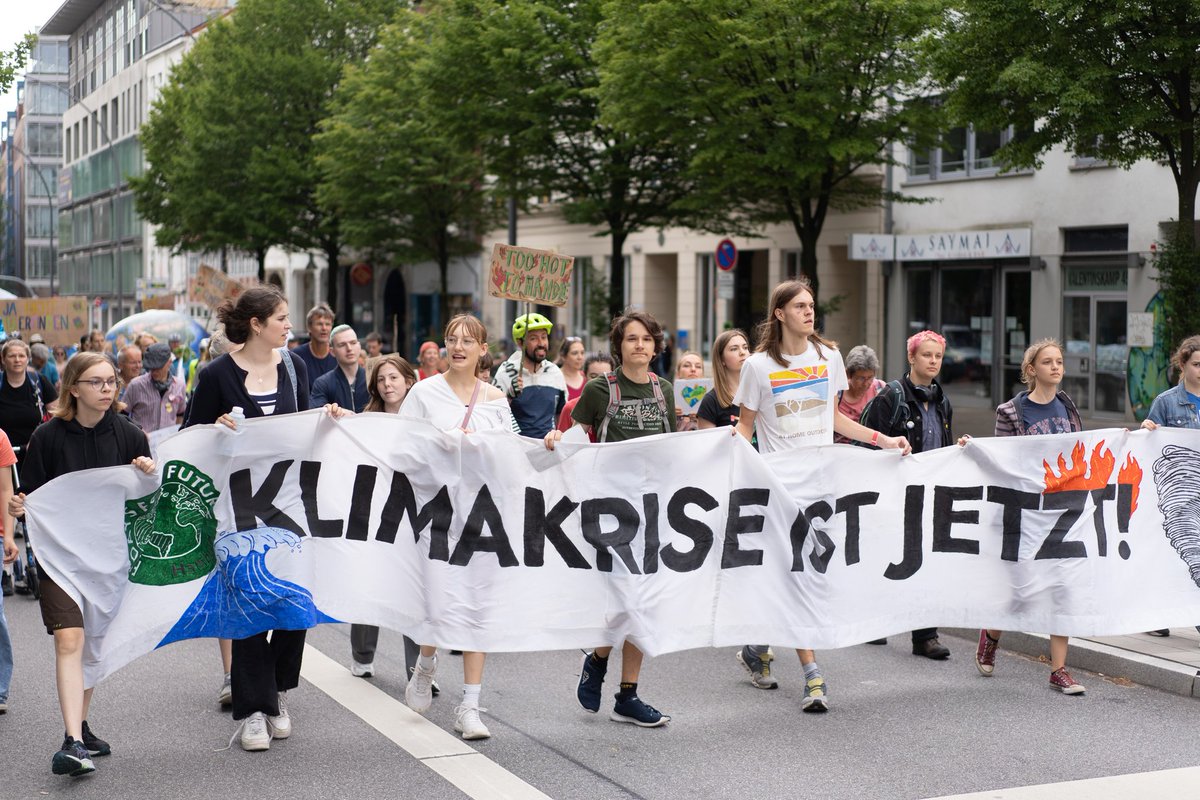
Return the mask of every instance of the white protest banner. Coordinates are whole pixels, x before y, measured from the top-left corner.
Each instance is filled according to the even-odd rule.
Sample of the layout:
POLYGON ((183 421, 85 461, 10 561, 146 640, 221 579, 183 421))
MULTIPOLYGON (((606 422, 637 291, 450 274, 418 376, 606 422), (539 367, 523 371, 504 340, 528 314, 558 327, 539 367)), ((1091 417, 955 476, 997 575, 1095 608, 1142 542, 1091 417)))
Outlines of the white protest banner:
POLYGON ((691 415, 696 414, 705 394, 713 389, 713 379, 676 379, 672 381, 675 398, 675 407, 685 415, 691 415))
POLYGON ((842 647, 913 628, 941 625, 1100 636, 1200 621, 1200 432, 1169 430, 987 439, 910 457, 839 445, 761 456, 725 428, 599 445, 560 443, 558 453, 507 432, 446 433, 390 415, 367 414, 336 421, 317 411, 249 421, 238 434, 211 426, 187 429, 159 444, 159 476, 143 476, 130 466, 73 473, 42 487, 27 499, 31 538, 46 571, 80 602, 85 618, 88 685, 152 648, 188 637, 240 637, 271 628, 303 628, 329 621, 362 622, 404 631, 418 641, 466 650, 531 651, 615 644, 627 636, 651 655, 690 648, 754 643, 821 648, 842 647))

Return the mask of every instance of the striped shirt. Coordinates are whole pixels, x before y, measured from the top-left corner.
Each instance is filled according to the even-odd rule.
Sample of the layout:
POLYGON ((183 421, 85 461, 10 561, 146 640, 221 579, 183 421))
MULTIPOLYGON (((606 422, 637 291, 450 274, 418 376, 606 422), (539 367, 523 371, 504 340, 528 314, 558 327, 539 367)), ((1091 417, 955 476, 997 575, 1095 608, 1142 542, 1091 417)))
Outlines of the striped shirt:
POLYGON ((273 415, 278 398, 278 389, 264 393, 256 393, 250 392, 248 393, 252 400, 257 404, 264 415, 273 415))

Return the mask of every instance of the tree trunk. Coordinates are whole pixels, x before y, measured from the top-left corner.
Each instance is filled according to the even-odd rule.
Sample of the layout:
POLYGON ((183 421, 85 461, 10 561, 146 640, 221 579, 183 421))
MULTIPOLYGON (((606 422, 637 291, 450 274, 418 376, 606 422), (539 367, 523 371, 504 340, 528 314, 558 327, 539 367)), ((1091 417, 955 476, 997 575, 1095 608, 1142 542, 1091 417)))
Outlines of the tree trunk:
MULTIPOLYGON (((335 239, 328 239, 323 242, 322 249, 327 261, 330 266, 326 275, 335 275, 341 271, 335 266, 338 265, 340 256, 340 243, 335 239)), ((336 286, 337 283, 336 278, 331 283, 335 288, 335 293, 333 297, 328 300, 330 307, 335 309, 335 316, 337 307, 335 303, 337 299, 336 286)), ((335 317, 344 321, 348 321, 348 315, 349 309, 345 308, 341 316, 335 317)))
POLYGON ((265 267, 265 259, 268 248, 260 246, 255 249, 255 254, 257 262, 257 278, 260 284, 266 284, 265 267))
POLYGON ((449 261, 448 233, 444 229, 438 236, 436 246, 439 275, 439 306, 440 324, 443 329, 449 321, 448 273, 449 261))
POLYGON ((326 273, 326 294, 325 301, 331 308, 336 310, 339 297, 339 280, 341 269, 336 256, 333 260, 328 261, 326 273))
POLYGON ((625 276, 623 246, 628 234, 628 232, 614 230, 611 236, 611 255, 608 304, 610 317, 615 318, 621 315, 625 309, 625 276))

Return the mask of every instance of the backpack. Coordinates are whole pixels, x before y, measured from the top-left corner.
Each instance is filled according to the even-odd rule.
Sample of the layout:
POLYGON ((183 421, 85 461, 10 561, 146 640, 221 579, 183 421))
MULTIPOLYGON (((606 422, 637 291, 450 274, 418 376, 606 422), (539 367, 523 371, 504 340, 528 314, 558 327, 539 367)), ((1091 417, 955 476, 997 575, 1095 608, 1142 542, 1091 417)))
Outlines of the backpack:
POLYGON ((864 426, 888 436, 904 435, 907 431, 907 427, 911 414, 906 398, 901 380, 891 380, 866 405, 860 415, 859 422, 864 426), (883 413, 883 406, 881 402, 884 397, 889 397, 892 404, 891 413, 886 427, 878 427, 876 418, 883 413))
MULTIPOLYGON (((608 372, 605 376, 609 391, 609 402, 597 436, 597 442, 606 442, 609 422, 615 415, 619 407, 621 399, 616 372, 608 372)), ((664 432, 669 432, 668 410, 658 377, 654 372, 648 372, 655 400, 661 412, 664 432)))

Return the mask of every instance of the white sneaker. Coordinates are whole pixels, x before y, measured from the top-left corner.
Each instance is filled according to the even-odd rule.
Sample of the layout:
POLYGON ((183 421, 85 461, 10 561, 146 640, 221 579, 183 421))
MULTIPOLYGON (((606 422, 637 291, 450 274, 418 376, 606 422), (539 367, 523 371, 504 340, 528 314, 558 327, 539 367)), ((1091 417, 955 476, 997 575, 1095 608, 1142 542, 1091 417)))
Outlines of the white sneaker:
POLYGON ((292 731, 292 725, 286 702, 286 691, 280 691, 278 694, 278 700, 279 714, 275 716, 266 716, 266 722, 270 732, 271 738, 278 739, 285 739, 289 737, 292 731))
POLYGON ((267 728, 267 722, 262 712, 255 712, 243 720, 241 727, 240 742, 242 749, 246 751, 263 751, 268 750, 270 746, 271 736, 267 728))
POLYGON ((218 694, 218 702, 220 706, 225 707, 232 705, 231 673, 225 673, 222 685, 218 694))
POLYGON ((486 710, 473 706, 460 705, 455 709, 456 721, 454 727, 455 731, 461 733, 463 740, 475 740, 489 738, 490 732, 480 719, 480 712, 486 710))
POLYGON ((433 696, 432 687, 437 665, 436 654, 433 658, 433 667, 427 671, 422 668, 419 660, 408 682, 405 691, 405 702, 412 710, 420 714, 425 714, 430 708, 433 696))
POLYGON ((373 663, 361 663, 356 660, 352 660, 351 672, 352 676, 367 678, 374 676, 374 670, 373 663))

